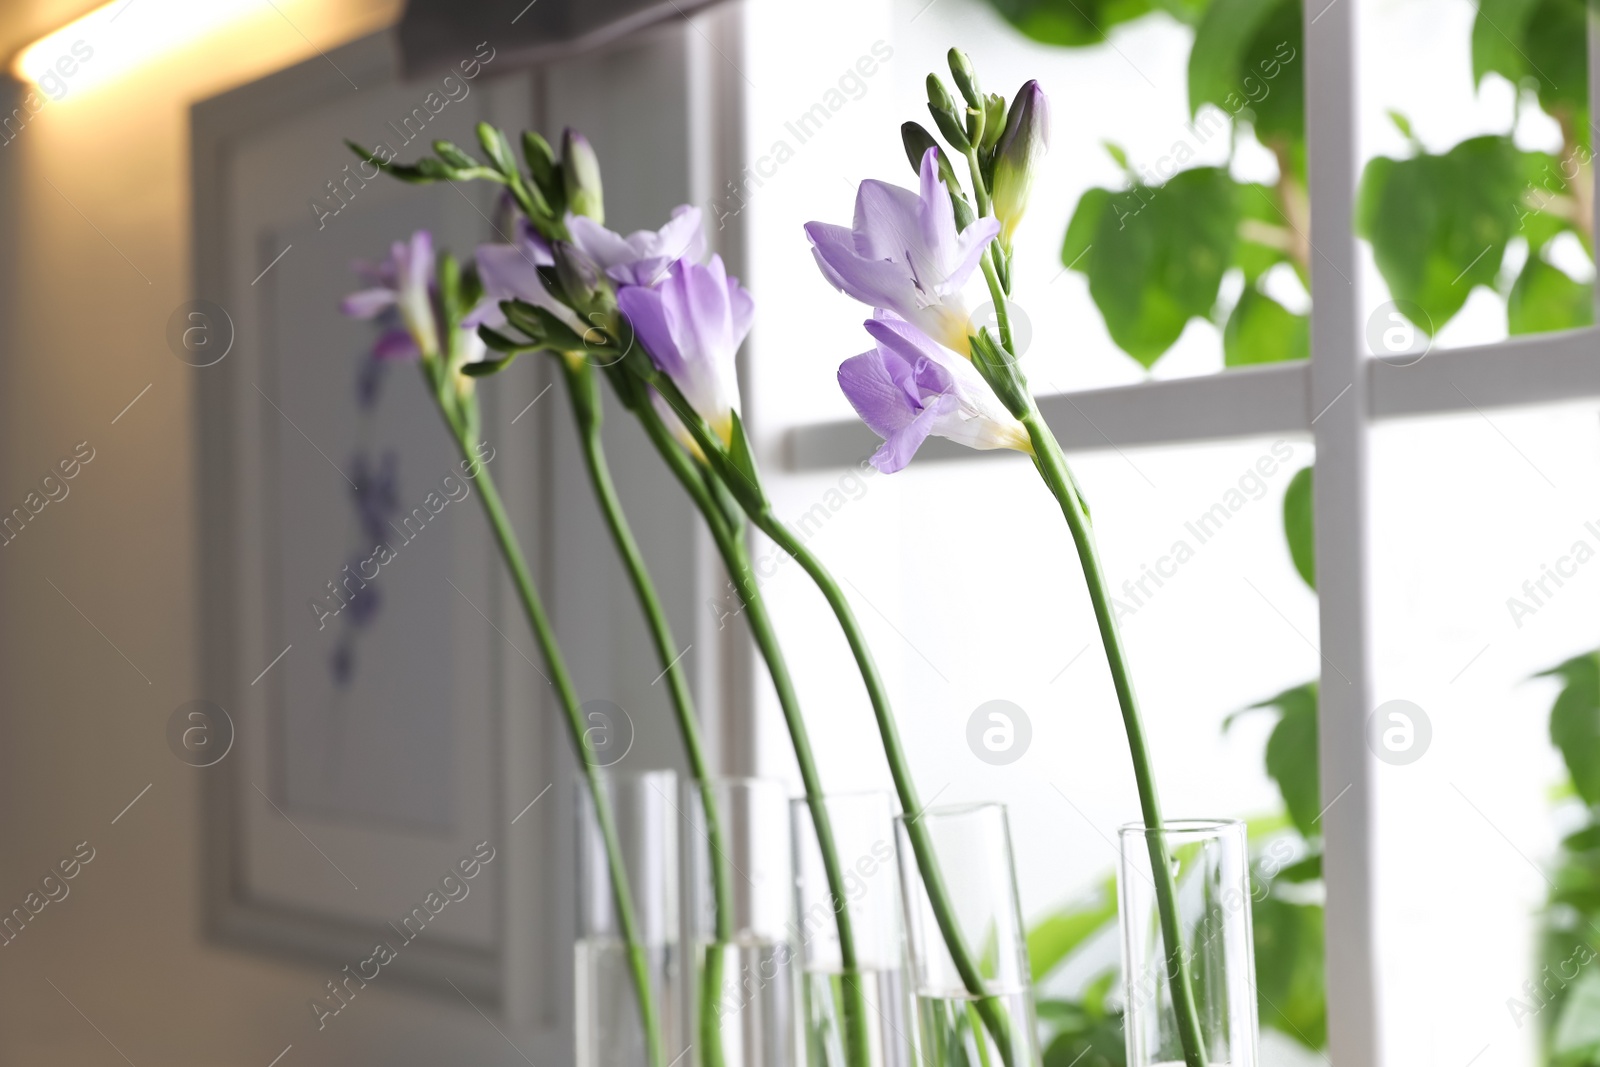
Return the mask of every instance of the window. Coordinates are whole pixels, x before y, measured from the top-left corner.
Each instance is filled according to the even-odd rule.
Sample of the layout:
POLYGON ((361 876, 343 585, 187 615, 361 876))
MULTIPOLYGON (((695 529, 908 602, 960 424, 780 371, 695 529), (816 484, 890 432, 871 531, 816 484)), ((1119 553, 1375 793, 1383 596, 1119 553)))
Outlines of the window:
MULTIPOLYGON (((1355 225, 1358 176, 1376 155, 1441 154, 1471 136, 1511 134, 1517 148, 1563 155, 1562 131, 1506 81, 1474 87, 1471 44, 1476 7, 1467 0, 1314 3, 1306 16, 1311 292, 1280 278, 1273 295, 1294 311, 1313 306, 1312 361, 1224 371, 1220 330, 1196 319, 1149 374, 1115 348, 1079 274, 1063 271, 1059 238, 1083 188, 1117 183, 1122 168, 1099 145, 1107 138, 1152 164, 1178 139, 1192 141, 1194 164, 1223 162, 1225 134, 1202 141, 1188 124, 1183 73, 1193 31, 1159 14, 1114 30, 1109 45, 1070 51, 1028 43, 983 4, 961 0, 855 0, 800 9, 758 4, 745 9, 746 160, 758 176, 737 200, 759 311, 750 353, 748 404, 768 443, 780 512, 803 527, 848 587, 889 676, 924 797, 1005 799, 1011 806, 1025 913, 1031 918, 1092 887, 1115 860, 1102 838, 1136 812, 1119 725, 1070 542, 1036 481, 1018 459, 931 446, 905 474, 863 476, 857 465, 874 447, 833 384, 837 363, 866 347, 858 306, 831 291, 808 261, 801 223, 848 218, 859 178, 913 182, 895 131, 903 120, 924 117, 922 80, 953 42, 969 52, 993 92, 1039 76, 1056 103, 1052 152, 1017 249, 1017 300, 1033 326, 1028 370, 1089 494, 1113 583, 1136 582, 1181 538, 1197 551, 1124 618, 1170 814, 1258 815, 1278 804, 1260 764, 1268 720, 1243 717, 1223 736, 1227 714, 1310 678, 1321 678, 1321 791, 1327 852, 1328 991, 1335 1062, 1536 1063, 1538 1028, 1507 1013, 1531 965, 1554 845, 1573 814, 1549 796, 1564 774, 1546 728, 1555 683, 1525 679, 1593 646, 1594 579, 1580 572, 1519 628, 1506 600, 1570 549, 1596 515, 1595 334, 1531 319, 1507 333, 1506 297, 1479 284, 1421 358, 1373 359, 1368 324, 1396 297, 1355 225), (981 702, 1001 697, 1021 704, 1033 722, 1032 750, 1017 766, 990 769, 966 751, 965 720, 981 702), (1288 477, 1315 457, 1319 597, 1298 581, 1284 545, 1279 511, 1288 477), (1365 741, 1369 714, 1396 697, 1424 707, 1434 732, 1427 758, 1408 768, 1377 761, 1365 741), (1201 543, 1189 525, 1276 448, 1289 454, 1216 536, 1201 543), (1386 113, 1408 119, 1420 149, 1386 113)), ((887 783, 864 697, 819 601, 793 568, 777 567, 770 584, 832 787, 887 783)), ((1594 267, 1571 232, 1537 254, 1586 293, 1594 267)), ((1517 230, 1491 248, 1489 277, 1517 278, 1531 252, 1517 230)), ((773 708, 759 722, 764 767, 790 766, 773 708)), ((1233 161, 1239 179, 1270 181, 1276 163, 1252 142, 1233 161)), ((1270 1035, 1267 1063, 1321 1062, 1270 1035)))

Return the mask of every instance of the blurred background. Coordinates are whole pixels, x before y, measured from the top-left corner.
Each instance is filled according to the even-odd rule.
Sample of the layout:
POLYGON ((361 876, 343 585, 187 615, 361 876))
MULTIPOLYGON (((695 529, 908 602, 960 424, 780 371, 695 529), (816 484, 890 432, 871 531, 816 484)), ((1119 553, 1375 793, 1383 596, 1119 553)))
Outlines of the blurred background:
MULTIPOLYGON (((679 202, 702 206, 713 243, 758 299, 744 358, 745 403, 778 506, 843 579, 887 675, 924 798, 1007 803, 1036 976, 1050 1001, 1049 1067, 1118 1063, 1115 916, 1108 908, 1116 828, 1139 812, 1112 690, 1071 549, 1021 458, 938 453, 892 479, 860 468, 871 449, 833 381, 838 362, 862 349, 860 310, 816 273, 800 225, 848 219, 860 179, 912 184, 897 127, 925 115, 923 79, 956 43, 998 93, 1037 77, 1053 101, 1052 139, 1012 268, 1031 337, 1025 364, 1040 394, 1108 391, 1210 376, 1288 383, 1309 351, 1314 190, 1345 180, 1356 191, 1358 339, 1397 368, 1496 343, 1593 341, 1593 208, 1586 12, 1579 0, 1332 0, 1354 9, 1356 156, 1349 174, 1307 167, 1306 14, 1293 0, 911 0, 432 4, 351 0, 119 0, 112 4, 3 0, 0 48, 11 59, 0 130, 0 796, 0 1063, 4 1064, 571 1063, 574 773, 475 504, 450 505, 404 550, 366 610, 321 614, 373 515, 405 514, 451 473, 451 454, 411 373, 369 367, 370 330, 337 315, 351 269, 419 226, 462 253, 491 235, 495 202, 484 190, 361 180, 342 141, 388 142, 408 161, 436 136, 470 143, 473 123, 587 131, 605 166, 610 226, 654 229, 679 202), (470 892, 330 1018, 311 1005, 462 857, 490 855, 470 892), (1020 708, 1031 737, 1011 762, 994 766, 968 745, 968 721, 995 699, 1020 708)), ((1373 424, 1364 494, 1371 702, 1411 701, 1427 723, 1403 761, 1375 756, 1363 839, 1373 931, 1324 930, 1320 820, 1344 795, 1318 779, 1316 683, 1342 671, 1321 655, 1310 527, 1314 416, 1211 418, 1217 432, 1151 445, 1106 424, 1073 461, 1094 513, 1146 708, 1169 815, 1245 817, 1263 857, 1256 935, 1266 1065, 1327 1063, 1324 945, 1358 936, 1376 984, 1386 1062, 1487 1067, 1600 1063, 1600 978, 1574 954, 1600 942, 1600 869, 1591 806, 1599 801, 1600 378, 1586 370, 1515 404, 1535 359, 1494 397, 1435 378, 1437 395, 1373 424)), ((495 391, 485 434, 585 697, 621 709, 626 768, 683 767, 646 635, 609 552, 546 368, 530 366, 495 391)), ((622 490, 687 652, 721 770, 798 781, 775 703, 728 611, 726 577, 631 425, 607 425, 622 490)), ((814 588, 758 545, 830 791, 889 786, 860 682, 814 588)))

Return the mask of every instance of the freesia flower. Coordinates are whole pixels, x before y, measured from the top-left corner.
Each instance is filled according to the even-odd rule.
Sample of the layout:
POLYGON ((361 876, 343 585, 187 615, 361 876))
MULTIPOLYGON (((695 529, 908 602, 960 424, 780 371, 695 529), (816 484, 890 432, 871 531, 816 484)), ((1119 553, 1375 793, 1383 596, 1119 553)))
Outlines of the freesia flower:
POLYGON ((880 472, 893 473, 905 467, 928 436, 941 436, 976 449, 1008 448, 1031 453, 1031 446, 1025 427, 1004 408, 969 360, 931 341, 913 325, 893 316, 882 316, 864 323, 877 344, 874 349, 846 360, 837 372, 840 386, 862 420, 885 441, 870 460, 880 472))
POLYGON ((669 222, 657 231, 640 230, 625 237, 582 215, 567 214, 566 225, 573 244, 611 279, 622 286, 653 286, 664 278, 673 264, 682 259, 698 262, 704 255, 706 247, 699 208, 687 205, 676 207, 669 222))
POLYGON ((480 244, 475 254, 479 279, 484 291, 484 298, 463 320, 463 327, 475 329, 479 324, 499 328, 505 325, 505 317, 499 306, 503 300, 517 299, 548 309, 556 314, 582 336, 586 327, 572 311, 547 291, 537 269, 552 266, 554 261, 549 245, 524 219, 519 223, 512 244, 480 244))
MULTIPOLYGON (((636 337, 657 368, 674 382, 692 407, 724 442, 732 441, 732 415, 740 408, 735 355, 752 326, 754 302, 736 278, 727 276, 721 257, 714 255, 706 266, 681 259, 672 265, 657 287, 625 286, 617 292, 618 307, 632 324, 636 337)), ((683 430, 670 418, 676 432, 683 430)))
POLYGON ((1038 160, 1048 148, 1049 111, 1047 98, 1036 80, 1030 80, 1021 87, 1009 111, 1005 128, 996 146, 992 192, 993 209, 1002 224, 1001 241, 1008 249, 1015 230, 1025 210, 1038 160))
POLYGON ((427 230, 414 232, 409 242, 394 242, 389 259, 378 265, 356 264, 356 271, 366 277, 373 287, 348 295, 340 306, 345 315, 360 319, 373 319, 391 311, 398 312, 400 325, 382 334, 373 350, 374 357, 380 359, 432 358, 440 351, 432 294, 435 265, 431 236, 427 230))
POLYGON ((873 179, 860 183, 852 229, 813 221, 805 226, 817 262, 826 278, 842 291, 872 307, 890 310, 937 342, 963 355, 969 354, 969 316, 960 292, 1001 223, 994 218, 980 218, 958 233, 949 190, 939 178, 936 149, 929 149, 921 158, 919 193, 873 179))

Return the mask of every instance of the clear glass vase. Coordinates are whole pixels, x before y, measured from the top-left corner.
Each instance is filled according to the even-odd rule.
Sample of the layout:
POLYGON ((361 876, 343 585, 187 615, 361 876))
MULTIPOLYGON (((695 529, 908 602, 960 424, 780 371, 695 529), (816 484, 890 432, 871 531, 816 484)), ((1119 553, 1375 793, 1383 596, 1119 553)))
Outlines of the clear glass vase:
POLYGON ((810 805, 804 798, 791 801, 802 1022, 807 1067, 908 1067, 914 1054, 907 987, 904 979, 905 949, 901 896, 895 857, 895 804, 887 792, 865 792, 824 797, 856 957, 857 973, 847 986, 834 900, 810 805), (861 1019, 858 1029, 861 1053, 849 1056, 851 1014, 861 1019))
MULTIPOLYGON (((578 917, 575 970, 576 1067, 643 1067, 651 1062, 633 971, 618 915, 607 852, 587 782, 581 775, 577 783, 578 917)), ((635 774, 602 771, 602 788, 611 811, 643 947, 666 1058, 679 1054, 684 1044, 678 1025, 681 1017, 678 868, 679 820, 675 805, 676 774, 668 769, 635 774)))
POLYGON ((932 869, 924 873, 906 815, 897 816, 897 846, 905 909, 920 1058, 925 1067, 1033 1067, 1040 1062, 1026 940, 1017 891, 1007 816, 1002 804, 984 803, 925 810, 918 818, 932 869), (983 995, 972 993, 948 945, 946 928, 960 938, 983 995))
POLYGON ((685 1025, 694 1049, 692 1059, 701 1067, 794 1067, 798 1045, 791 917, 791 870, 787 788, 778 781, 746 777, 683 782, 682 809, 689 825, 683 832, 685 862, 688 873, 688 943, 692 946, 693 978, 687 984, 685 1025), (723 878, 724 927, 719 933, 716 878, 723 878), (709 793, 712 818, 707 819, 709 793))
POLYGON ((1128 1067, 1185 1063, 1184 1048, 1174 1003, 1173 974, 1186 970, 1206 1062, 1212 1067, 1256 1067, 1258 1037, 1246 824, 1236 820, 1174 820, 1166 823, 1159 836, 1138 823, 1122 827, 1120 834, 1119 897, 1125 997, 1125 1026, 1128 1067), (1151 847, 1163 843, 1176 884, 1176 919, 1181 956, 1173 957, 1162 932, 1151 847))

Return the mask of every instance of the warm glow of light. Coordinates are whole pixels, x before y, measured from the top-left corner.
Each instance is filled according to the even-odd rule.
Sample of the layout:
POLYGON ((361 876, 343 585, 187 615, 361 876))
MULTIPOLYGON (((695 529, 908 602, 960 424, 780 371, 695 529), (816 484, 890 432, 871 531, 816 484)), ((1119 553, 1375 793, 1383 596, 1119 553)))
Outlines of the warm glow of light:
POLYGON ((191 43, 260 6, 258 0, 113 0, 38 40, 21 51, 12 63, 12 71, 52 100, 60 100, 74 92, 108 80, 191 43))

